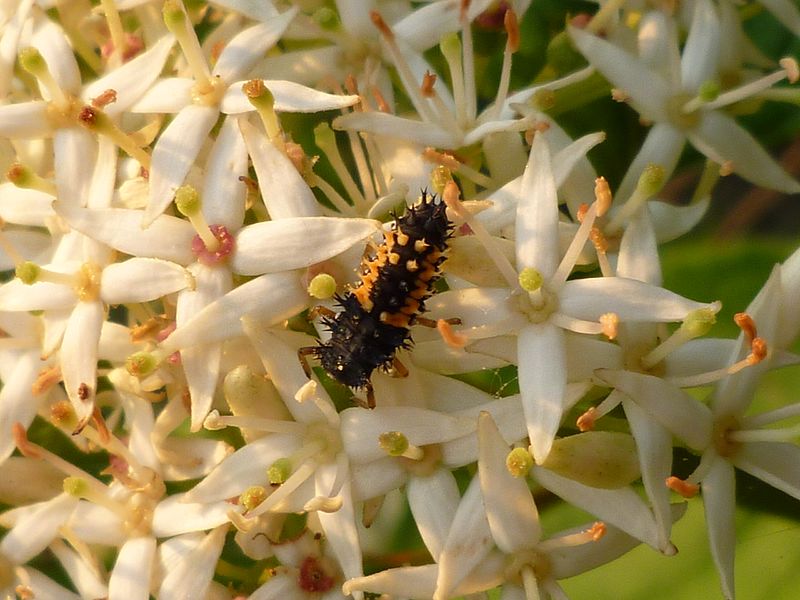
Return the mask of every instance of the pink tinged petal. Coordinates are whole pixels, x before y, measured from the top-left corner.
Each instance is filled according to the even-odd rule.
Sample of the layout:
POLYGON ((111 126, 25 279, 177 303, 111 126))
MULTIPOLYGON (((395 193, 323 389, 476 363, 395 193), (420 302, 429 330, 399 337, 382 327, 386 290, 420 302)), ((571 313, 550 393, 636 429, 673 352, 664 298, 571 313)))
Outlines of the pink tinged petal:
POLYGON ((241 227, 244 217, 247 188, 242 179, 248 174, 248 161, 247 150, 236 119, 231 118, 225 120, 213 145, 206 166, 202 195, 202 211, 208 223, 224 225, 231 231, 236 231, 241 227))
POLYGON ((494 543, 484 507, 478 478, 474 477, 461 500, 443 549, 439 557, 439 571, 436 590, 433 596, 434 600, 443 600, 450 597, 452 593, 459 585, 481 562, 493 547, 494 543))
POLYGON ((51 500, 33 506, 25 507, 24 511, 7 533, 0 543, 0 551, 16 564, 23 564, 44 550, 59 533, 59 528, 63 526, 78 503, 78 499, 63 492, 51 500))
POLYGON ((162 260, 150 258, 132 258, 125 261, 109 265, 103 269, 101 281, 101 297, 104 302, 111 305, 148 301, 155 300, 164 296, 194 285, 194 280, 186 269, 174 263, 162 260))
POLYGON ((81 79, 79 67, 74 52, 61 28, 48 18, 43 16, 37 19, 37 21, 31 40, 31 45, 37 48, 45 60, 50 71, 57 83, 64 91, 74 95, 78 95, 81 87, 81 79))
POLYGON ((269 141, 264 133, 242 119, 240 127, 257 175, 263 200, 272 219, 280 219, 290 217, 302 217, 317 216, 321 211, 311 189, 285 154, 269 141))
POLYGON ((561 476, 543 467, 533 466, 533 478, 546 488, 571 504, 592 514, 601 520, 616 527, 635 538, 659 550, 659 536, 658 527, 649 508, 637 493, 629 487, 611 490, 591 487, 561 476))
POLYGON ((47 364, 40 361, 37 351, 25 351, 16 353, 16 359, 14 369, 10 377, 4 378, 3 386, 0 390, 0 465, 11 455, 15 448, 15 444, 11 429, 15 423, 21 423, 24 428, 28 428, 36 414, 40 401, 31 392, 31 388, 43 367, 47 364))
POLYGON ((132 113, 177 113, 184 108, 192 104, 192 92, 195 82, 192 78, 169 78, 157 80, 129 109, 132 113))
POLYGON ((228 526, 224 525, 212 530, 207 536, 186 555, 182 556, 175 567, 167 571, 156 596, 162 600, 184 600, 188 598, 204 598, 214 573, 215 568, 223 547, 228 526))
POLYGON ((94 401, 96 390, 96 372, 98 343, 103 322, 105 318, 105 311, 100 301, 78 302, 69 318, 62 342, 60 354, 62 374, 65 388, 75 411, 79 424, 90 416, 94 408, 94 401))
POLYGON ((587 59, 594 66, 611 82, 613 86, 622 90, 629 95, 634 108, 650 121, 668 121, 667 108, 667 101, 674 93, 669 83, 642 61, 609 42, 588 33, 580 29, 569 27, 568 31, 578 49, 587 59))
POLYGON ((356 462, 367 462, 381 458, 387 454, 379 445, 379 438, 381 434, 392 431, 402 432, 407 438, 410 444, 420 446, 449 441, 468 434, 474 431, 474 423, 462 418, 458 418, 431 410, 407 406, 381 406, 373 410, 368 411, 358 408, 347 409, 342 413, 341 430, 343 444, 348 455, 356 462))
MULTIPOLYGON (((346 579, 363 576, 361 547, 355 519, 355 512, 349 483, 345 483, 338 492, 342 500, 342 505, 340 509, 334 512, 317 511, 317 515, 329 544, 339 564, 346 579)), ((320 496, 329 496, 333 486, 339 478, 350 479, 346 467, 344 472, 340 472, 342 464, 332 463, 318 465, 315 471, 315 495, 320 496)), ((344 462, 345 468, 348 463, 344 462)))
POLYGON ((719 20, 713 5, 709 0, 698 0, 694 5, 694 11, 688 37, 684 46, 681 61, 681 80, 683 91, 693 94, 697 92, 702 84, 716 76, 719 57, 720 39, 720 33, 719 20))
POLYGON ((85 87, 82 94, 82 99, 87 103, 107 90, 112 88, 117 93, 115 102, 109 105, 104 109, 106 113, 112 116, 121 114, 142 97, 153 84, 159 75, 175 41, 173 35, 169 34, 162 37, 147 50, 108 74, 85 87))
POLYGON ((421 536, 433 559, 437 562, 444 545, 460 500, 458 489, 455 479, 451 472, 445 469, 436 469, 430 476, 411 476, 406 486, 406 491, 411 512, 421 536))
POLYGON ((88 130, 75 126, 76 127, 60 128, 55 133, 53 143, 54 158, 55 180, 59 201, 76 206, 84 206, 89 195, 90 185, 97 152, 97 141, 88 130))
POLYGON ((675 169, 686 141, 686 133, 676 128, 666 120, 655 123, 648 133, 642 146, 627 171, 615 195, 616 204, 627 202, 637 186, 638 181, 644 170, 650 164, 656 164, 664 169, 665 178, 669 177, 675 169))
POLYGON ((650 212, 657 239, 660 244, 671 241, 691 231, 706 214, 710 205, 710 195, 696 202, 685 206, 678 206, 659 201, 652 201, 647 204, 650 212))
POLYGON ((800 184, 788 174, 782 168, 744 128, 737 124, 735 120, 720 111, 706 111, 703 115, 699 125, 686 133, 692 144, 701 152, 716 162, 725 163, 729 161, 736 173, 745 179, 763 187, 789 193, 800 193, 800 184))
POLYGON ((151 573, 156 551, 156 538, 147 536, 131 538, 121 547, 109 579, 108 600, 148 600, 149 594, 151 573))
POLYGON ((342 253, 376 233, 379 229, 381 223, 368 219, 347 219, 328 217, 297 217, 257 223, 243 228, 238 234, 236 240, 236 251, 230 264, 235 272, 246 275, 252 275, 308 267, 342 253), (313 240, 313 244, 309 244, 309 240, 313 240))
POLYGON ((733 459, 735 466, 745 471, 787 494, 800 500, 800 448, 796 444, 777 442, 746 442, 741 444, 733 459))
POLYGON ((182 109, 158 139, 152 153, 152 165, 150 170, 148 203, 143 219, 143 226, 147 227, 161 214, 173 199, 175 192, 183 183, 202 146, 206 140, 219 115, 216 107, 191 105, 182 109))
POLYGON ((266 478, 266 469, 278 458, 287 457, 299 447, 299 440, 287 434, 273 434, 244 446, 222 462, 184 496, 186 501, 204 503, 220 501, 240 495, 243 491, 252 485, 263 485, 266 478))
MULTIPOLYGON (((55 214, 52 208, 54 197, 46 193, 31 189, 20 188, 9 182, 0 184, 0 216, 5 222, 22 225, 29 225, 41 227, 45 226, 47 219, 52 218, 55 214)), ((3 107, 0 107, 0 119, 2 114, 3 107)))
POLYGON ((263 275, 240 286, 208 305, 172 333, 161 346, 169 352, 194 345, 223 341, 242 334, 241 318, 246 315, 263 322, 265 326, 277 323, 302 311, 308 304, 308 295, 301 285, 299 275, 293 271, 263 275))
POLYGON ((651 418, 641 407, 631 400, 626 398, 622 401, 626 416, 636 443, 643 483, 653 509, 659 532, 658 547, 666 553, 670 550, 670 533, 672 521, 672 511, 670 507, 670 490, 664 483, 671 473, 672 459, 672 437, 668 430, 651 418))
MULTIPOLYGON (((82 598, 108 598, 108 587, 104 580, 105 573, 101 574, 99 565, 90 559, 88 561, 73 549, 57 538, 49 547, 63 567, 72 583, 82 598)), ((39 599, 38 592, 35 597, 39 599)))
POLYGON ((53 135, 53 128, 47 116, 47 104, 43 101, 31 101, 0 106, 0 135, 13 139, 43 138, 53 135))
POLYGON ((230 521, 229 512, 241 512, 241 508, 225 500, 205 503, 187 502, 183 495, 177 494, 168 497, 161 501, 156 507, 153 514, 152 530, 155 537, 169 537, 195 531, 206 531, 230 521))
POLYGON ((297 13, 297 8, 293 7, 278 16, 271 18, 266 22, 256 25, 242 31, 235 36, 226 44, 214 67, 213 75, 220 78, 224 83, 229 83, 246 75, 259 59, 263 58, 267 51, 275 45, 297 13))
POLYGON ((373 133, 415 142, 421 145, 432 146, 443 148, 455 148, 460 146, 462 142, 462 136, 435 124, 410 119, 386 113, 374 112, 355 112, 333 119, 333 129, 373 133))
MULTIPOLYGON (((293 81, 266 79, 263 83, 273 95, 275 101, 274 108, 277 112, 312 113, 333 110, 340 110, 354 105, 359 102, 359 96, 326 93, 293 81)), ((242 90, 243 81, 234 83, 228 88, 221 101, 220 107, 222 113, 235 115, 253 111, 254 107, 242 90)))
POLYGON ((540 134, 534 137, 528 163, 522 177, 520 196, 516 214, 516 267, 519 272, 528 267, 537 269, 546 281, 554 274, 558 264, 559 256, 558 228, 559 214, 555 182, 552 171, 550 150, 544 136, 540 134))
POLYGON ((561 291, 559 311, 563 314, 581 319, 595 321, 607 313, 616 313, 622 322, 635 321, 664 322, 681 321, 692 311, 704 308, 713 308, 717 305, 692 301, 665 289, 634 280, 620 277, 600 277, 567 281, 561 291))
POLYGON ((733 465, 724 460, 716 458, 701 484, 702 494, 711 553, 719 575, 723 594, 728 599, 734 599, 734 561, 736 540, 735 535, 735 478, 733 465))
POLYGON ((74 229, 123 253, 141 257, 159 258, 186 265, 196 260, 190 248, 196 232, 187 220, 161 214, 146 230, 141 228, 143 211, 117 208, 85 209, 56 201, 54 206, 57 213, 74 229))
POLYGON ((519 382, 523 408, 533 455, 537 463, 541 464, 546 460, 563 416, 564 404, 564 395, 567 381, 565 344, 563 330, 549 323, 529 324, 521 329, 518 336, 519 382))
POLYGON ((542 536, 537 509, 525 477, 514 477, 506 468, 506 459, 510 449, 490 415, 484 412, 478 418, 479 457, 478 462, 478 474, 487 517, 492 535, 499 549, 506 554, 511 554, 534 547, 542 536))
POLYGON ((625 371, 602 370, 597 372, 597 377, 624 393, 675 435, 686 442, 692 449, 701 450, 706 448, 711 441, 713 422, 711 412, 708 408, 678 388, 658 377, 625 371))

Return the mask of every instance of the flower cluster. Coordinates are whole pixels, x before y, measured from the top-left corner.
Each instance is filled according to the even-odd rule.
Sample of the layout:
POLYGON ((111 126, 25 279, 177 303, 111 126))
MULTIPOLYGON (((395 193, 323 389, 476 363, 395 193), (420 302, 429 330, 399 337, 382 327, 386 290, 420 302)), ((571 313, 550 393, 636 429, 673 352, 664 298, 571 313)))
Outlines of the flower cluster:
MULTIPOLYGON (((765 374, 800 361, 790 350, 800 335, 800 249, 776 267, 748 307, 736 315, 739 339, 707 337, 722 305, 714 298, 690 299, 664 288, 658 245, 692 231, 706 214, 717 181, 730 174, 776 192, 797 194, 800 186, 756 139, 739 116, 799 103, 797 60, 767 58, 744 33, 755 7, 726 0, 533 4, 529 0, 315 1, 3 0, 0 4, 0 231, 0 528, 0 598, 111 600, 409 598, 566 598, 559 581, 609 563, 642 543, 667 557, 677 553, 671 530, 695 495, 705 508, 709 546, 725 598, 734 598, 736 468, 800 500, 800 402, 755 409, 754 398, 765 374), (624 139, 574 126, 569 113, 599 110, 619 112, 638 133, 624 139), (681 156, 688 143, 704 166, 688 203, 667 203, 659 195, 686 172, 681 156), (641 133, 641 145, 618 153, 620 177, 599 177, 587 154, 595 147, 622 147, 641 133), (546 507, 557 502, 592 516, 557 532, 546 507), (693 466, 672 465, 679 454, 693 466)), ((760 0, 782 31, 800 34, 800 12, 791 0, 760 0)))

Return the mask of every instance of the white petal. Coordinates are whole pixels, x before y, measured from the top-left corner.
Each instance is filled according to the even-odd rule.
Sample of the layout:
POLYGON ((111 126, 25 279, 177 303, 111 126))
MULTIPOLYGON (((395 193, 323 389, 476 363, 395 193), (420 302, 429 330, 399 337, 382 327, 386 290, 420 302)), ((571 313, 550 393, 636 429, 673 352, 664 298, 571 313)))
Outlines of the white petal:
POLYGON ((587 486, 556 474, 543 467, 533 466, 533 477, 546 488, 571 504, 589 512, 603 521, 613 525, 639 540, 659 550, 658 528, 648 507, 636 492, 630 487, 611 490, 587 486))
POLYGON ((69 579, 80 594, 82 598, 104 598, 108 596, 108 587, 104 580, 104 574, 101 574, 97 564, 93 561, 81 556, 73 549, 57 538, 51 544, 49 548, 53 553, 66 571, 69 579))
POLYGON ((130 107, 130 112, 137 113, 177 113, 182 109, 191 104, 191 91, 195 84, 194 80, 190 78, 167 78, 156 81, 143 96, 130 107))
POLYGON ((209 224, 222 224, 233 233, 241 227, 244 217, 247 189, 241 178, 248 174, 248 153, 236 118, 228 118, 223 122, 218 136, 213 145, 205 167, 205 174, 202 195, 202 212, 209 224))
POLYGON ((658 242, 663 243, 673 240, 691 231, 705 215, 710 205, 710 195, 686 206, 678 206, 659 201, 652 201, 648 203, 648 208, 651 214, 658 242))
POLYGON ((51 500, 25 508, 24 512, 0 543, 0 548, 5 556, 17 564, 23 564, 44 550, 58 534, 58 530, 66 521, 78 503, 78 499, 63 492, 51 500))
POLYGON ((522 131, 530 128, 532 122, 527 119, 511 119, 507 120, 493 120, 482 124, 469 131, 464 137, 460 144, 465 146, 474 144, 480 141, 485 137, 494 133, 505 131, 522 131))
POLYGON ((658 286, 662 283, 660 263, 655 236, 648 210, 641 210, 632 216, 623 233, 618 255, 616 275, 620 277, 633 279, 658 286))
POLYGON ((263 485, 266 480, 266 470, 276 459, 287 457, 299 447, 299 440, 287 434, 273 434, 244 446, 228 457, 184 496, 186 501, 204 503, 216 502, 237 496, 252 485, 263 485))
POLYGON ((601 370, 596 373, 598 378, 626 394, 675 435, 685 441, 691 447, 698 450, 704 450, 711 441, 713 423, 710 410, 705 406, 678 388, 658 377, 625 371, 601 370))
POLYGON ((237 273, 249 275, 303 268, 321 262, 339 254, 372 235, 381 228, 379 222, 367 219, 349 219, 326 217, 297 217, 257 223, 243 228, 238 234, 236 240, 236 251, 231 261, 231 266, 237 273))
POLYGON ((386 457, 380 460, 361 465, 352 465, 351 472, 351 482, 353 497, 357 500, 366 500, 378 497, 398 488, 403 485, 408 477, 408 473, 402 465, 393 457, 386 457))
MULTIPOLYGON (((316 512, 321 524, 327 540, 341 568, 346 579, 363 576, 361 547, 355 520, 355 512, 349 483, 345 483, 339 491, 339 495, 343 502, 341 508, 334 512, 316 512)), ((347 465, 347 460, 318 466, 315 473, 315 492, 317 496, 327 496, 336 480, 340 478, 349 479, 349 472, 338 472, 342 467, 347 465)))
POLYGON ((47 116, 47 104, 43 101, 30 101, 0 106, 0 135, 13 139, 22 138, 42 138, 52 136, 53 130, 47 116))
POLYGON ((159 258, 186 265, 196 260, 190 248, 196 232, 188 221, 168 215, 159 215, 147 229, 141 229, 143 211, 117 208, 86 209, 57 202, 53 204, 57 213, 66 220, 71 227, 90 237, 126 254, 142 257, 159 258))
POLYGON ((92 133, 85 129, 77 126, 60 128, 55 133, 53 141, 55 180, 59 200, 77 206, 84 206, 88 197, 97 151, 97 141, 92 133))
POLYGON ((132 258, 127 260, 109 265, 103 269, 101 281, 101 296, 104 302, 111 305, 154 300, 193 285, 194 281, 189 272, 184 268, 174 263, 162 260, 150 258, 132 258))
POLYGON ((229 83, 245 75, 266 52, 275 45, 297 13, 297 7, 292 7, 287 11, 264 22, 241 31, 226 44, 215 65, 213 75, 218 77, 224 82, 229 83))
POLYGON ((442 127, 433 124, 385 113, 375 112, 354 112, 334 119, 333 124, 333 129, 373 133, 415 142, 422 145, 443 148, 456 148, 460 146, 462 141, 461 137, 442 127))
POLYGON ((161 214, 172 200, 178 187, 182 185, 185 177, 195 160, 201 148, 218 117, 218 110, 214 107, 190 105, 182 109, 164 131, 156 143, 152 155, 152 165, 150 170, 148 203, 143 219, 143 226, 147 226, 161 214))
POLYGON ((724 460, 718 459, 713 462, 709 471, 704 477, 701 485, 710 547, 712 556, 718 572, 724 596, 729 599, 734 599, 734 578, 735 532, 735 480, 734 467, 724 460))
POLYGON ((562 289, 559 312, 582 319, 595 321, 607 313, 616 313, 622 321, 642 321, 661 322, 680 321, 687 317, 689 312, 703 308, 714 308, 714 305, 692 301, 667 290, 638 281, 619 277, 601 277, 567 281, 562 289))
POLYGON ((459 317, 462 321, 462 330, 474 339, 508 333, 523 327, 527 320, 517 309, 514 297, 508 288, 468 288, 457 290, 451 290, 435 295, 426 302, 426 308, 430 313, 429 317, 433 319, 459 317))
POLYGON ((771 12, 788 28, 797 36, 800 36, 800 9, 790 0, 762 0, 763 5, 771 12))
POLYGON ((277 11, 272 3, 261 0, 215 0, 215 4, 232 10, 240 13, 245 16, 257 21, 266 21, 278 15, 277 11))
POLYGON ((196 344, 206 344, 225 340, 242 334, 241 317, 248 315, 268 325, 277 323, 302 311, 308 305, 308 294, 300 284, 299 277, 296 272, 283 272, 264 275, 245 283, 207 306, 175 331, 164 342, 161 347, 170 352, 196 344))
POLYGON ((687 132, 690 142, 711 159, 721 163, 729 161, 734 171, 742 177, 758 185, 787 193, 800 193, 800 184, 782 169, 750 134, 731 118, 720 111, 708 111, 703 113, 703 117, 697 128, 687 132))
POLYGON ((456 512, 445 544, 439 558, 439 571, 434 598, 441 599, 448 598, 458 585, 470 574, 489 552, 493 545, 491 533, 484 509, 478 478, 474 477, 466 491, 456 512))
POLYGON ((206 475, 227 456, 231 454, 232 448, 225 442, 208 439, 196 438, 187 439, 170 437, 163 441, 161 445, 164 452, 185 458, 181 461, 173 461, 163 465, 163 478, 168 481, 184 481, 188 479, 197 479, 206 475))
POLYGON ((408 406, 381 406, 369 412, 359 408, 346 409, 341 415, 342 420, 341 425, 342 439, 346 452, 356 462, 362 463, 384 457, 386 452, 379 446, 379 435, 392 431, 402 432, 412 445, 421 446, 448 441, 474 432, 475 424, 465 419, 459 419, 439 412, 408 406))
POLYGON ((30 580, 30 587, 33 591, 37 600, 82 600, 82 597, 63 587, 42 573, 35 569, 28 567, 25 571, 30 580))
POLYGON ((761 442, 748 442, 742 444, 734 457, 734 464, 739 468, 762 480, 776 488, 800 500, 800 447, 789 443, 761 442))
POLYGON ((264 133, 242 119, 239 126, 243 135, 257 175, 262 196, 272 219, 313 216, 320 214, 320 208, 310 188, 287 157, 269 141, 264 133))
POLYGON ((410 477, 406 487, 409 506, 420 534, 433 559, 437 561, 443 547, 460 500, 458 489, 455 479, 451 472, 445 469, 436 469, 430 476, 414 476, 410 477))
POLYGON ((96 389, 96 380, 97 352, 101 329, 105 316, 105 312, 101 302, 97 301, 77 303, 68 320, 60 352, 62 374, 65 388, 75 411, 78 421, 82 422, 92 414, 96 389))
POLYGON ((154 511, 152 524, 153 534, 158 537, 169 537, 195 531, 205 531, 226 523, 230 520, 228 513, 241 511, 236 506, 225 500, 204 503, 188 502, 182 494, 174 494, 159 502, 154 511))
POLYGON ((122 114, 148 90, 159 75, 175 41, 173 35, 169 34, 162 37, 147 50, 106 75, 86 86, 82 93, 82 97, 87 103, 110 88, 116 91, 116 100, 104 109, 107 114, 112 116, 122 114))
POLYGON ((156 538, 147 536, 131 538, 121 547, 109 580, 108 600, 149 600, 150 577, 156 550, 156 538))
POLYGON ((713 4, 708 0, 697 0, 694 4, 694 12, 687 39, 684 46, 681 61, 681 80, 683 91, 692 94, 696 93, 702 84, 716 76, 719 58, 720 36, 719 21, 713 4))
POLYGON ((520 200, 517 206, 516 221, 516 263, 518 272, 529 267, 537 269, 545 280, 549 279, 555 272, 558 262, 558 224, 559 216, 555 182, 552 171, 550 150, 543 135, 534 136, 528 163, 522 177, 520 192, 520 200))
POLYGON ((163 600, 184 600, 188 598, 203 598, 210 583, 225 540, 225 536, 228 526, 221 526, 211 532, 196 546, 186 555, 182 557, 176 566, 168 571, 161 584, 157 597, 163 600))
MULTIPOLYGON (((309 113, 338 110, 352 106, 359 102, 359 96, 353 95, 330 94, 292 81, 266 79, 264 83, 274 97, 274 110, 278 112, 309 113)), ((222 99, 220 105, 221 112, 228 114, 239 114, 253 111, 254 107, 242 90, 243 81, 234 83, 229 87, 222 99)))
POLYGON ((665 178, 670 176, 675 169, 686 141, 686 133, 678 129, 668 122, 657 122, 649 131, 641 147, 626 173, 615 195, 616 204, 625 203, 631 197, 644 170, 650 164, 655 164, 664 169, 665 178))
POLYGON ((489 413, 482 413, 479 417, 478 425, 479 449, 478 471, 486 515, 494 539, 499 549, 506 554, 512 554, 534 547, 541 537, 541 529, 538 516, 538 512, 525 477, 514 477, 506 468, 506 457, 511 449, 501 435, 489 413))
MULTIPOLYGON (((16 353, 16 358, 13 372, 10 377, 3 378, 3 386, 0 390, 0 465, 15 450, 15 444, 11 428, 16 423, 21 423, 26 430, 35 417, 39 402, 36 398, 32 396, 31 389, 41 370, 46 364, 39 359, 38 353, 34 350, 16 353)), ((4 478, 9 476, 4 473, 4 478)))
MULTIPOLYGON (((50 194, 30 189, 19 188, 10 182, 0 184, 0 216, 5 222, 22 225, 29 225, 41 227, 45 226, 46 220, 55 214, 52 207, 54 198, 50 194)), ((4 107, 0 107, 0 114, 4 107)))
POLYGON ((640 60, 609 42, 576 28, 570 27, 568 31, 578 49, 615 87, 620 89, 630 96, 632 105, 646 118, 653 121, 667 121, 667 102, 674 92, 669 84, 658 73, 653 71, 640 60))
POLYGON ((564 405, 564 396, 567 378, 565 345, 563 330, 549 323, 527 325, 520 330, 518 339, 519 381, 522 402, 533 455, 537 463, 541 464, 545 461, 549 453, 563 415, 564 405))
POLYGON ((47 17, 42 15, 36 21, 35 29, 30 44, 37 48, 46 62, 49 70, 59 87, 65 92, 75 95, 79 93, 81 85, 81 77, 79 67, 72 49, 62 29, 47 17))
POLYGON ((343 589, 349 593, 360 591, 372 592, 376 594, 387 594, 391 597, 430 598, 434 592, 439 569, 437 564, 394 568, 381 571, 371 575, 352 579, 345 582, 343 589))

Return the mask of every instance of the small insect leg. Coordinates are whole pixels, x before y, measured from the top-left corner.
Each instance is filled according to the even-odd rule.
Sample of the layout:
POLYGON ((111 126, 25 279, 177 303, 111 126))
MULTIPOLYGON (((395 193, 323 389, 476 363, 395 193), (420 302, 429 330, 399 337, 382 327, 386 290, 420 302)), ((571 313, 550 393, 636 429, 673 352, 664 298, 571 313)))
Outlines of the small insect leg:
POLYGON ((409 376, 409 372, 406 366, 395 356, 392 361, 392 367, 394 371, 393 377, 404 378, 409 376))
POLYGON ((333 318, 336 316, 336 312, 327 307, 319 305, 312 307, 309 311, 309 318, 313 320, 319 316, 333 318))
MULTIPOLYGON (((414 323, 430 328, 437 328, 438 324, 437 320, 427 318, 421 316, 417 316, 414 323)), ((461 325, 462 323, 461 318, 450 318, 448 319, 444 319, 445 322, 450 325, 461 325)))
POLYGON ((308 347, 302 347, 298 349, 298 359, 302 367, 304 372, 308 379, 312 379, 312 371, 307 358, 309 355, 313 355, 316 353, 317 347, 313 346, 308 347))

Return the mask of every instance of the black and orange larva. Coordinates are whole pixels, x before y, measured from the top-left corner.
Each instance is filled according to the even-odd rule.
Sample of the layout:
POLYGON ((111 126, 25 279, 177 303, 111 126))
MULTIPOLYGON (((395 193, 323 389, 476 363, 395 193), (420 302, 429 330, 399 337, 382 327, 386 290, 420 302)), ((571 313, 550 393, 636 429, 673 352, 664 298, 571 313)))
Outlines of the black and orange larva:
POLYGON ((368 407, 375 407, 370 376, 377 367, 387 370, 394 366, 402 369, 395 359, 396 350, 412 346, 410 327, 416 323, 436 326, 421 316, 425 309, 425 301, 433 292, 433 285, 440 276, 453 226, 447 217, 445 203, 423 191, 417 203, 407 208, 404 215, 394 217, 394 229, 384 232, 384 240, 373 255, 362 262, 360 284, 346 293, 335 298, 342 311, 319 310, 324 316, 323 323, 331 333, 329 340, 316 346, 300 348, 298 353, 307 375, 311 373, 305 358, 310 355, 318 359, 323 369, 335 380, 351 388, 366 390, 368 407))

